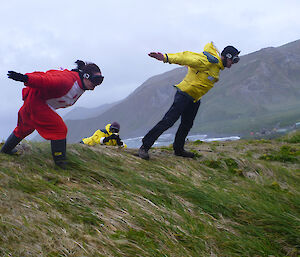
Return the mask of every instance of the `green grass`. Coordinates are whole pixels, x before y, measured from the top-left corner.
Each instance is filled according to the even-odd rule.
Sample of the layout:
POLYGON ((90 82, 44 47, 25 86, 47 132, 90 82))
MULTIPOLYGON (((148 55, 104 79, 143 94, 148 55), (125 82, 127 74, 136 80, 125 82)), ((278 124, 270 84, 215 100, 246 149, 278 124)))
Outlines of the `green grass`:
POLYGON ((171 147, 154 148, 150 150, 151 160, 145 161, 134 155, 137 150, 108 147, 89 147, 78 144, 68 145, 68 166, 67 170, 55 169, 51 157, 50 146, 46 143, 31 143, 32 149, 18 156, 8 156, 0 153, 0 256, 223 256, 286 256, 295 257, 300 254, 300 195, 299 142, 294 142, 294 135, 277 140, 247 140, 219 143, 192 142, 185 147, 198 155, 194 160, 174 156, 171 147))
POLYGON ((280 151, 272 151, 271 153, 262 155, 260 158, 260 159, 265 160, 275 161, 284 162, 299 163, 299 159, 298 156, 300 156, 300 151, 293 147, 288 145, 284 145, 278 150, 280 151))
POLYGON ((298 131, 295 131, 279 139, 279 141, 284 141, 289 143, 294 144, 300 143, 300 130, 296 130, 298 131))

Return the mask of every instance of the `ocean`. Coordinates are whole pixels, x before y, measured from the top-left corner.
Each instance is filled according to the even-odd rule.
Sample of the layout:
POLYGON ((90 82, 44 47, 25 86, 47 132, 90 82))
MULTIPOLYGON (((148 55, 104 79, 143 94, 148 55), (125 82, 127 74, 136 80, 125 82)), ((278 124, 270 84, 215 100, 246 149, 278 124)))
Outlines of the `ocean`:
MULTIPOLYGON (((238 140, 241 138, 238 136, 216 137, 209 137, 206 135, 194 134, 196 135, 191 135, 187 137, 187 140, 193 141, 200 140, 205 142, 220 141, 229 141, 238 140)), ((174 134, 162 134, 154 144, 153 147, 162 146, 168 146, 172 144, 175 136, 174 134)), ((142 138, 144 137, 137 137, 133 138, 123 139, 123 140, 127 145, 128 148, 139 148, 142 144, 142 138)))

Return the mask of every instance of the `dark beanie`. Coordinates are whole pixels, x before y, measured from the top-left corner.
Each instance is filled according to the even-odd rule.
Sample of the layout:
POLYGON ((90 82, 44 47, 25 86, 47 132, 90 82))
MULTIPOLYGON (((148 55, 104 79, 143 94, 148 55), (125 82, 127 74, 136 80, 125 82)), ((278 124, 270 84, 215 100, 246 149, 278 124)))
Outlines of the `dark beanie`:
POLYGON ((117 122, 112 122, 110 128, 112 128, 120 130, 120 124, 117 122))

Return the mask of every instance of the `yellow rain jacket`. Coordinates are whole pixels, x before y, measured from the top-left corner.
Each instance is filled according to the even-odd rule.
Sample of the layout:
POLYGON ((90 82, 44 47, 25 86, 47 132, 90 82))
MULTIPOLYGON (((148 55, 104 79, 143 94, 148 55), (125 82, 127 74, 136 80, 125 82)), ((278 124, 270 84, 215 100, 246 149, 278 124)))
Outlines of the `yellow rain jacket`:
MULTIPOLYGON (((103 143, 103 139, 113 134, 110 132, 110 128, 111 124, 107 124, 105 128, 106 129, 98 130, 92 135, 93 136, 87 138, 83 138, 82 140, 84 143, 85 144, 93 146, 93 145, 98 144, 102 144, 114 146, 117 146, 117 143, 115 139, 112 139, 105 143, 103 143)), ((127 148, 127 145, 123 143, 123 147, 127 148)))
POLYGON ((183 92, 187 93, 190 96, 197 102, 202 96, 208 92, 219 79, 219 72, 224 69, 224 67, 219 52, 212 42, 207 44, 206 44, 202 53, 196 53, 187 51, 179 53, 171 54, 164 54, 165 62, 172 64, 177 64, 187 66, 188 70, 187 74, 181 83, 175 86, 183 92))

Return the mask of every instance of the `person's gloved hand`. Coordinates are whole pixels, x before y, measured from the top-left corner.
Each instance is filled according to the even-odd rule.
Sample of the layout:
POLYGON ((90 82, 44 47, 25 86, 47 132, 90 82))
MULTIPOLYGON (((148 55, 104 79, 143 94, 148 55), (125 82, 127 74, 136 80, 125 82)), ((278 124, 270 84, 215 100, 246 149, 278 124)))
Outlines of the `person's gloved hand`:
POLYGON ((13 80, 22 82, 26 83, 28 80, 28 76, 20 73, 18 73, 14 71, 8 71, 8 78, 13 79, 13 80))
POLYGON ((158 52, 150 52, 148 55, 151 57, 156 59, 160 61, 164 61, 164 55, 162 53, 158 52))
POLYGON ((103 140, 103 142, 104 144, 108 142, 110 139, 110 137, 105 137, 103 140))
POLYGON ((112 139, 115 139, 118 146, 122 146, 123 144, 123 143, 120 138, 118 134, 114 134, 117 136, 112 139))
POLYGON ((107 141, 114 139, 116 140, 120 137, 116 134, 113 134, 109 136, 104 138, 103 143, 109 142, 107 141))
POLYGON ((114 133, 110 136, 110 139, 113 139, 118 140, 119 139, 119 135, 114 133))
POLYGON ((118 146, 122 146, 123 144, 123 143, 119 137, 116 139, 116 141, 118 146))

